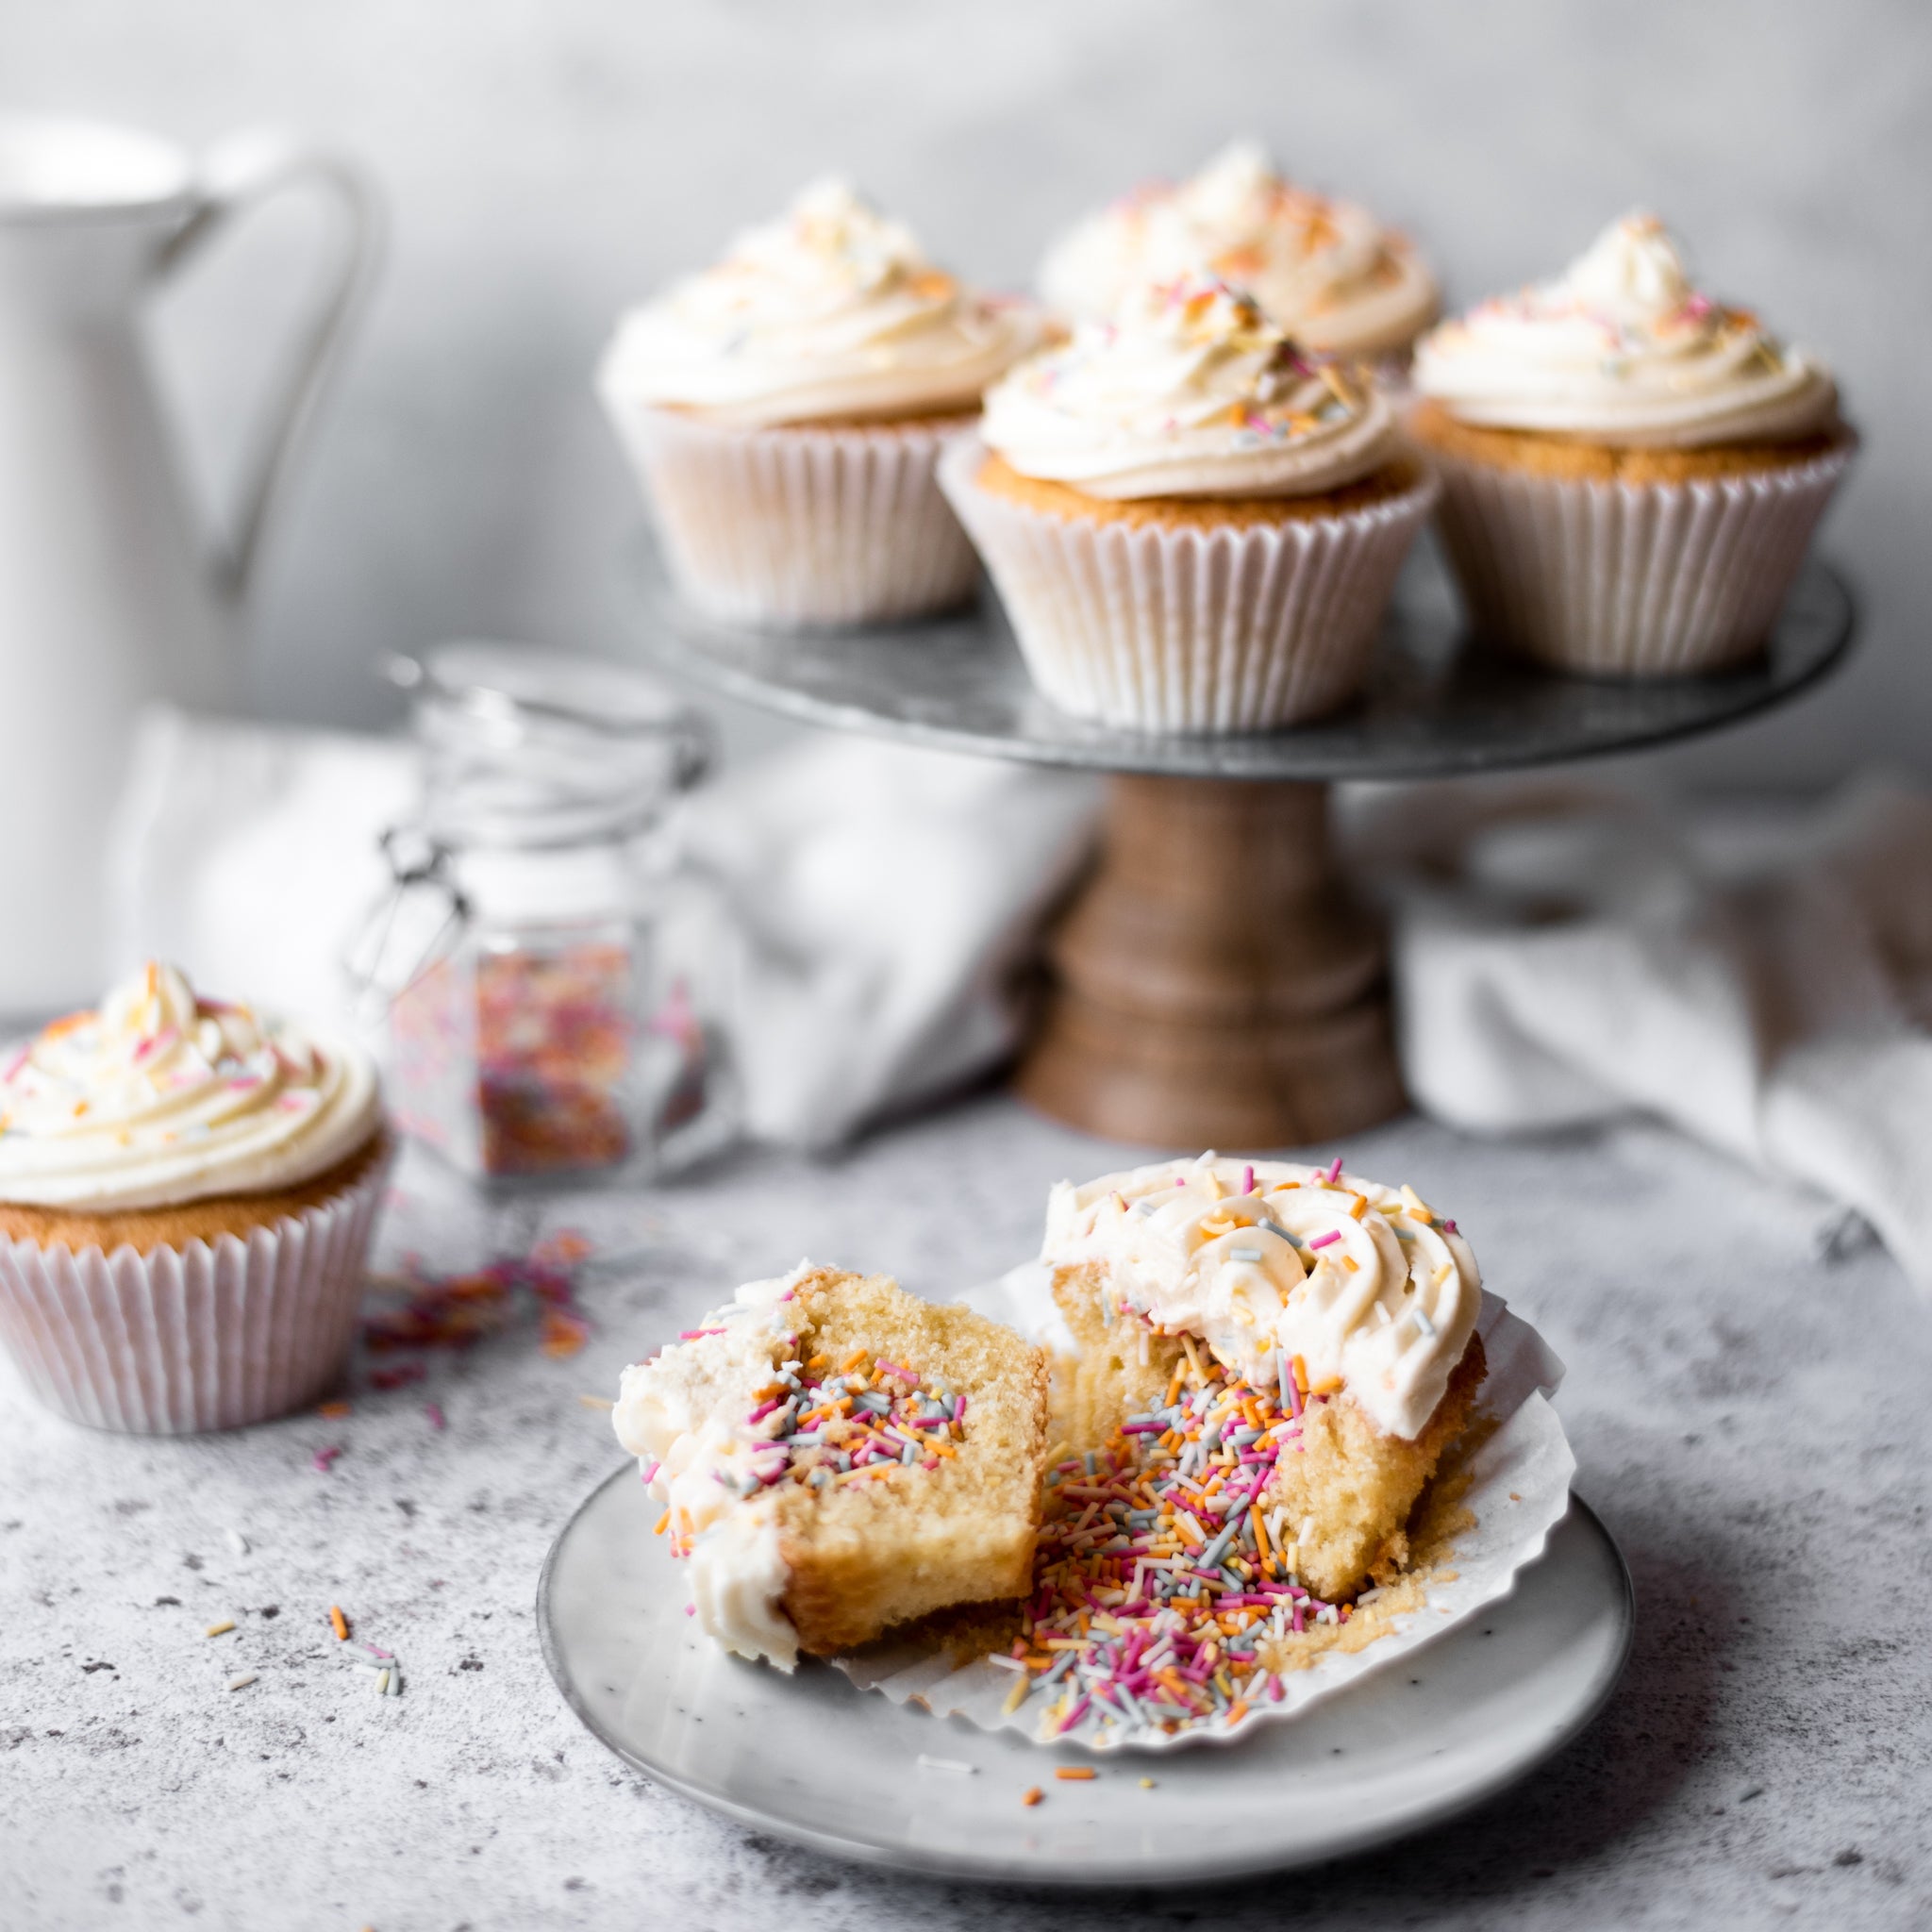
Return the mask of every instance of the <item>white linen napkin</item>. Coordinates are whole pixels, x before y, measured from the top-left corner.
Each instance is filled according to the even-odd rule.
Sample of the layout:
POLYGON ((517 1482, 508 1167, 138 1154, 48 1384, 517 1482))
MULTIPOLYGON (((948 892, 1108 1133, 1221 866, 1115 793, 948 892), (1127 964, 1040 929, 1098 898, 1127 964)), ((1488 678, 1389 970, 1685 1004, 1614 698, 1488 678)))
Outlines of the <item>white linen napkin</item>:
POLYGON ((1378 878, 1393 908, 1393 961, 1403 1069, 1417 1105, 1451 1125, 1482 1134, 1524 1133, 1649 1111, 1743 1160, 1829 1195, 1862 1215, 1922 1291, 1932 1291, 1932 796, 1900 784, 1870 779, 1799 820, 1671 819, 1624 793, 1568 785, 1427 786, 1365 802, 1354 831, 1359 875, 1378 878))
MULTIPOLYGON (((1092 779, 849 738, 814 735, 690 798, 673 838, 682 858, 665 891, 658 943, 705 1015, 721 1023, 735 1052, 748 1131, 759 1139, 812 1147, 835 1144, 873 1118, 931 1097, 994 1065, 1013 1045, 1020 1018, 1017 980, 1041 916, 1085 858, 1097 795, 1092 779)), ((353 1024, 360 1017, 343 961, 391 884, 379 835, 414 813, 421 781, 414 748, 405 740, 296 729, 156 710, 142 722, 112 838, 108 874, 115 969, 154 955, 178 961, 199 984, 268 1006, 353 1024)))

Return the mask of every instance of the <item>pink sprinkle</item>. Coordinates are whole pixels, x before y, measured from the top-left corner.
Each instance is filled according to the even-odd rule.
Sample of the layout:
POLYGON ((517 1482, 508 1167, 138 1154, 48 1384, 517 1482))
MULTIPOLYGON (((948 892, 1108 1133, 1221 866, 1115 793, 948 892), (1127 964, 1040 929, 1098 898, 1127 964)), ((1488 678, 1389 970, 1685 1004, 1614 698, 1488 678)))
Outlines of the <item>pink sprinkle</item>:
POLYGON ((891 1374, 903 1379, 915 1383, 919 1380, 918 1373, 881 1359, 877 1364, 878 1369, 883 1372, 891 1374))
POLYGON ((780 1406, 777 1398, 770 1398, 752 1412, 748 1420, 750 1424, 755 1425, 774 1411, 780 1406))
POLYGON ((711 1327, 681 1332, 678 1339, 682 1341, 693 1340, 725 1332, 724 1326, 711 1327))
POLYGON ((326 1474, 330 1473, 333 1463, 343 1452, 341 1445, 331 1445, 316 1450, 311 1458, 311 1465, 317 1473, 326 1474))
POLYGON ((1342 1158, 1338 1156, 1334 1160, 1327 1172, 1326 1179, 1332 1184, 1338 1181, 1342 1170, 1342 1158))
POLYGON ((688 1616, 691 1616, 695 1614, 694 1606, 688 1603, 684 1607, 684 1613, 688 1616))
POLYGON ((26 1063, 30 1056, 30 1045, 23 1045, 17 1050, 8 1062, 4 1074, 0 1074, 0 1081, 10 1082, 19 1073, 26 1063))
POLYGON ((1307 1245, 1312 1250, 1321 1249, 1341 1240, 1341 1236, 1339 1230, 1332 1230, 1309 1241, 1307 1245))
POLYGON ((1184 1174, 1175 1178, 1174 1184, 1176 1188, 1184 1188, 1186 1185, 1186 1178, 1184 1174))
POLYGON ((247 1074, 234 1077, 227 1083, 230 1091, 248 1091, 261 1084, 260 1075, 247 1074))
POLYGON ((1452 1233, 1457 1233, 1457 1223, 1454 1220, 1446 1220, 1441 1224, 1445 1232, 1452 1233))
POLYGON ((954 1421, 962 1423, 967 1408, 968 1397, 962 1392, 956 1399, 954 1421))
POLYGON ((446 1429, 446 1418, 439 1404, 432 1402, 425 1405, 424 1412, 434 1429, 441 1431, 446 1429))
POLYGON ((1255 1170, 1252 1164, 1244 1165, 1242 1191, 1243 1195, 1253 1194, 1256 1191, 1255 1170))

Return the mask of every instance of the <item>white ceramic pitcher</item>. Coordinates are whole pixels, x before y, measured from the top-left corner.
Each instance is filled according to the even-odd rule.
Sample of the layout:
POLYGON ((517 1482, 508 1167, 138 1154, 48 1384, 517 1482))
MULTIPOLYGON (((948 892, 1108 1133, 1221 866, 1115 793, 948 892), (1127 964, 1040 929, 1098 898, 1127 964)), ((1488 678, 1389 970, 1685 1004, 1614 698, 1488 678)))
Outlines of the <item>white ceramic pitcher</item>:
POLYGON ((277 491, 341 338, 373 269, 378 222, 368 183, 342 160, 275 133, 235 135, 199 158, 146 136, 75 120, 0 115, 0 1014, 29 1012, 96 993, 104 943, 103 852, 137 710, 153 699, 234 709, 242 693, 242 606, 277 491), (218 540, 195 527, 140 335, 142 302, 242 209, 286 186, 313 185, 341 202, 347 241, 319 294, 262 434, 229 535, 218 540))

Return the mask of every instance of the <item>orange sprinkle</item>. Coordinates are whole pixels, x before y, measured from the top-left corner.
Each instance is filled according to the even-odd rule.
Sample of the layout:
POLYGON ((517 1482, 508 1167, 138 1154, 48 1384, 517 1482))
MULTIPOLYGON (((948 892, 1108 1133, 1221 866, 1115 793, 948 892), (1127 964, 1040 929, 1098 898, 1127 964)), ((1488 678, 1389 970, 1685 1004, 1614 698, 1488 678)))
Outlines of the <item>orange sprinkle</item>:
POLYGON ((1228 1710, 1227 1724, 1231 1726, 1239 1723, 1248 1712, 1249 1707, 1244 1699, 1237 1699, 1228 1710))
POLYGON ((1267 1535, 1265 1521, 1258 1507, 1254 1505, 1249 1511, 1251 1524, 1256 1538, 1257 1549, 1265 1565, 1272 1561, 1273 1551, 1267 1535))
POLYGON ((1362 1220, 1368 1206, 1365 1196, 1357 1193, 1353 1196, 1353 1202, 1349 1211, 1350 1217, 1358 1222, 1362 1220))
POLYGON ((1331 1375, 1315 1384, 1308 1392, 1324 1395, 1339 1392, 1344 1386, 1342 1378, 1338 1375, 1331 1375))
POLYGON ((867 1360, 867 1352, 863 1347, 855 1351, 842 1365, 840 1373, 849 1374, 867 1360))
POLYGON ((330 1419, 340 1419, 350 1415, 352 1411, 352 1405, 347 1400, 335 1400, 318 1406, 317 1415, 330 1419))
POLYGON ((1026 1807, 1038 1806, 1042 1801, 1044 1793, 1041 1788, 1036 1786, 1028 1789, 1023 1795, 1022 1804, 1026 1807))
POLYGON ((672 1511, 667 1507, 654 1526, 653 1534, 658 1535, 663 1533, 670 1522, 672 1511))
POLYGON ((337 1641, 346 1641, 349 1635, 349 1623, 340 1607, 331 1605, 329 1608, 329 1621, 337 1641))
POLYGON ((1302 1355, 1296 1354, 1291 1358, 1291 1364, 1296 1384, 1300 1391, 1304 1394, 1309 1393, 1310 1385, 1307 1371, 1302 1355))
POLYGON ((1057 1768, 1055 1774, 1059 1781, 1091 1781, 1096 1778, 1097 1773, 1091 1766, 1062 1766, 1057 1768))

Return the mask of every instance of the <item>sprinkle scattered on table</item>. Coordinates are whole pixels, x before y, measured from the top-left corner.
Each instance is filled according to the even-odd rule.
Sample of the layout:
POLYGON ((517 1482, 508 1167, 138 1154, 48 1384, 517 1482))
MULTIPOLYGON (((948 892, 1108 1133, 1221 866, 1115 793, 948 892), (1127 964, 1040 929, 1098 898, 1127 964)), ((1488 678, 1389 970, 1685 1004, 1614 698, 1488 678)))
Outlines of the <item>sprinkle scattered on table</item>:
POLYGON ((234 1620, 230 1618, 219 1621, 207 1626, 205 1635, 211 1639, 232 1632, 237 1627, 234 1620))
POLYGON ((425 1414, 433 1428, 440 1433, 447 1427, 445 1415, 440 1404, 431 1402, 425 1405, 425 1414))
POLYGON ((1091 1781, 1096 1778, 1098 1773, 1091 1766, 1062 1766, 1057 1768, 1055 1774, 1059 1781, 1091 1781))
POLYGON ((238 1691, 258 1682, 258 1674, 251 1672, 243 1672, 229 1678, 226 1688, 231 1692, 238 1691))
POLYGON ((1041 1803, 1044 1795, 1042 1788, 1036 1786, 1027 1790, 1023 1795, 1022 1802, 1024 1807, 1035 1807, 1041 1803))
POLYGON ((967 1762, 938 1757, 922 1753, 917 1759, 918 1764, 924 1768, 963 1774, 975 1774, 977 1767, 967 1762))
POLYGON ((328 1616, 331 1627, 338 1641, 346 1641, 350 1634, 350 1625, 347 1618, 340 1607, 332 1604, 329 1607, 328 1616))
POLYGON ((342 1419, 352 1414, 352 1406, 348 1401, 337 1399, 319 1405, 316 1413, 326 1419, 342 1419))
POLYGON ((331 1473, 333 1464, 344 1452, 342 1445, 333 1444, 317 1449, 311 1457, 311 1466, 317 1473, 325 1474, 331 1473))

